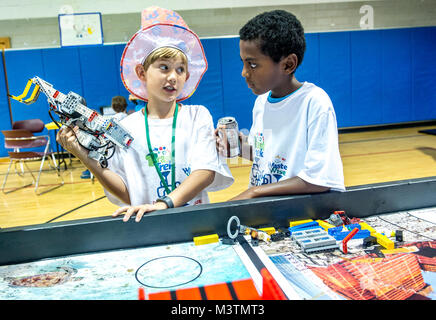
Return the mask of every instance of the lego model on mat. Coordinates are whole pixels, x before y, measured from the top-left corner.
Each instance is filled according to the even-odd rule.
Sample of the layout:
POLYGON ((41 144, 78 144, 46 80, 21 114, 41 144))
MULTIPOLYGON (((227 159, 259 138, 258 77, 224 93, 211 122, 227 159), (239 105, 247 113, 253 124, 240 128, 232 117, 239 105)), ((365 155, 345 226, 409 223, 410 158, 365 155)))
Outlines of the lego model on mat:
MULTIPOLYGON (((335 250, 326 252, 308 253, 291 237, 279 242, 263 243, 259 245, 270 258, 303 299, 330 299, 371 300, 402 300, 409 299, 432 300, 436 299, 434 288, 436 284, 436 208, 426 208, 367 217, 357 222, 364 228, 371 231, 372 235, 382 235, 386 238, 378 243, 376 236, 369 245, 365 238, 354 237, 357 233, 358 228, 353 228, 348 235, 349 239, 338 240, 340 246, 335 250), (341 250, 345 241, 346 240, 345 250, 341 250), (390 242, 396 246, 390 246, 386 241, 390 242)), ((337 228, 331 225, 329 230, 337 228)), ((344 229, 350 225, 344 225, 344 229)))
POLYGON ((61 123, 65 126, 73 127, 78 125, 79 129, 77 136, 78 141, 85 149, 89 150, 89 157, 98 161, 102 167, 107 167, 107 159, 111 156, 109 152, 116 145, 122 148, 128 148, 133 139, 129 132, 115 119, 111 116, 102 116, 97 112, 85 106, 83 97, 71 91, 66 95, 53 88, 53 85, 36 76, 29 80, 22 94, 18 96, 9 96, 13 99, 25 104, 33 104, 38 98, 41 91, 46 95, 49 106, 50 106, 49 113, 53 120, 57 124, 51 114, 51 110, 58 115, 61 123), (35 86, 29 98, 25 99, 33 83, 35 86))

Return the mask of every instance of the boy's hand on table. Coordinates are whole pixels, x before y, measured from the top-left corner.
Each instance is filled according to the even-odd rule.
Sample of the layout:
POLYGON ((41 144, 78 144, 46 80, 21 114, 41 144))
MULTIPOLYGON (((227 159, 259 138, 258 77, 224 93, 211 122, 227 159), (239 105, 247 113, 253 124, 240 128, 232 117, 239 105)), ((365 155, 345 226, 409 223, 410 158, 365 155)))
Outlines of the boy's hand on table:
POLYGON ((255 194, 255 188, 257 187, 251 187, 238 195, 228 200, 228 201, 243 200, 248 199, 252 199, 256 197, 255 194))
POLYGON ((134 221, 139 222, 145 213, 151 212, 153 211, 166 209, 168 208, 166 204, 161 202, 158 202, 154 204, 146 204, 135 206, 128 206, 122 207, 116 210, 112 215, 112 217, 115 217, 125 213, 124 216, 123 221, 126 222, 129 220, 132 215, 136 213, 136 217, 134 221))

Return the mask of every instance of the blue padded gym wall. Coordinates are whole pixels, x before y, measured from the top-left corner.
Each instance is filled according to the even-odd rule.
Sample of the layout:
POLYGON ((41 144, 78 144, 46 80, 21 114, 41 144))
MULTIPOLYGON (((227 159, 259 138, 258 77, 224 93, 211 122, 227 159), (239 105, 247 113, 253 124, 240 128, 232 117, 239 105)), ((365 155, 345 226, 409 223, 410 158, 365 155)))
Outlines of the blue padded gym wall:
POLYGON ((199 86, 193 95, 180 103, 188 105, 200 104, 206 106, 213 116, 215 124, 217 119, 223 116, 223 93, 222 95, 223 85, 222 72, 221 41, 214 39, 203 39, 202 43, 208 63, 208 68, 201 81, 199 86))
MULTIPOLYGON (((307 48, 304 59, 296 74, 298 80, 313 82, 325 90, 331 98, 337 115, 338 128, 387 124, 436 119, 436 40, 436 27, 413 28, 316 33, 306 34, 307 48)), ((0 60, 0 110, 4 116, 0 119, 1 130, 10 129, 9 111, 6 90, 6 82, 3 75, 6 67, 10 94, 17 95, 21 94, 29 78, 38 75, 63 93, 76 92, 86 99, 88 106, 98 111, 100 106, 108 106, 114 95, 129 96, 120 79, 120 60, 125 44, 113 44, 102 46, 51 48, 24 50, 5 50, 5 67, 0 60)), ((247 87, 244 79, 241 75, 242 65, 239 54, 239 37, 202 39, 208 62, 208 69, 194 95, 181 103, 205 105, 210 111, 215 123, 221 116, 235 116, 241 129, 250 129, 252 120, 252 108, 256 97, 247 87)), ((37 102, 28 106, 11 100, 12 117, 14 121, 39 117, 46 123, 51 122, 45 97, 41 95, 37 102)), ((0 157, 8 156, 1 136, 0 157)))
POLYGON ((436 35, 436 27, 431 28, 418 28, 413 30, 412 35, 412 40, 410 46, 412 49, 411 53, 412 73, 411 80, 412 78, 412 120, 425 120, 430 118, 435 119, 436 117, 436 35))
POLYGON ((333 103, 337 116, 338 126, 347 127, 352 125, 351 74, 350 39, 350 32, 338 32, 336 33, 325 33, 319 34, 319 70, 320 76, 318 85, 328 93, 333 103))
POLYGON ((411 39, 412 31, 408 29, 396 30, 382 31, 382 47, 381 51, 383 71, 382 76, 382 94, 381 98, 382 112, 382 121, 395 123, 415 120, 412 111, 412 64, 412 56, 411 39))
MULTIPOLYGON (((3 54, 4 53, 0 52, 0 110, 2 115, 0 118, 0 130, 10 130, 11 128, 9 109, 7 97, 7 89, 5 76, 3 76, 5 71, 3 63, 3 54)), ((4 148, 4 138, 3 134, 0 134, 0 157, 7 156, 7 152, 4 148)))

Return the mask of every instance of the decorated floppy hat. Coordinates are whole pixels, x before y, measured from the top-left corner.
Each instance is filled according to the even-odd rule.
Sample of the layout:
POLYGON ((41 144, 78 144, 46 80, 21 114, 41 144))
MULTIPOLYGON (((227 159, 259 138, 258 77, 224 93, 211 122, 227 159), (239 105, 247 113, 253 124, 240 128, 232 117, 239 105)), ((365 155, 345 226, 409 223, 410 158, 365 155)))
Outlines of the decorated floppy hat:
POLYGON ((177 99, 179 101, 189 98, 195 91, 203 75, 207 69, 207 62, 202 45, 197 35, 192 31, 188 27, 180 15, 173 11, 155 6, 143 10, 141 17, 141 29, 133 35, 127 44, 122 55, 121 62, 121 78, 126 89, 135 96, 143 100, 148 100, 148 93, 145 85, 136 75, 135 68, 138 64, 142 64, 151 53, 160 48, 165 47, 170 47, 175 48, 181 51, 186 55, 188 62, 188 71, 190 75, 177 99))

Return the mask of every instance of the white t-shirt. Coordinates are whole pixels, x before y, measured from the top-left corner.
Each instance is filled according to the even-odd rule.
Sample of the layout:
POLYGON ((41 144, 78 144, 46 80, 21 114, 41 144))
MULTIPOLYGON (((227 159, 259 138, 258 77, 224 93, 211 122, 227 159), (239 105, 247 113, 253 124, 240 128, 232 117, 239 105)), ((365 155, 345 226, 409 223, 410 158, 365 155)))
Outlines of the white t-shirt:
MULTIPOLYGON (((209 111, 202 105, 182 105, 178 112, 175 139, 175 160, 176 168, 175 173, 176 187, 184 181, 188 175, 196 170, 203 169, 215 171, 215 177, 213 183, 187 203, 189 205, 209 203, 207 191, 216 191, 229 187, 234 180, 228 167, 219 157, 216 148, 214 133, 213 121, 209 111)), ((108 161, 108 168, 120 176, 128 189, 131 205, 137 205, 153 203, 159 198, 167 194, 154 165, 149 155, 146 136, 144 115, 141 110, 129 115, 120 121, 121 125, 129 131, 134 139, 129 148, 125 149, 116 147, 115 153, 108 161)), ((173 117, 166 119, 148 119, 151 146, 156 154, 161 172, 171 191, 171 149, 172 127, 173 117)), ((111 202, 120 206, 126 205, 105 190, 105 194, 111 202)))
POLYGON ((117 112, 119 113, 115 113, 113 116, 113 118, 114 118, 119 121, 120 121, 125 118, 128 114, 125 112, 117 112))
POLYGON ((289 178, 297 176, 310 183, 321 186, 329 187, 333 190, 340 191, 345 191, 342 162, 339 151, 336 115, 330 98, 324 90, 311 83, 304 82, 302 87, 286 97, 279 99, 269 98, 269 92, 259 96, 256 100, 253 110, 253 124, 251 128, 248 141, 253 147, 253 163, 250 175, 250 186, 274 183, 289 178))

